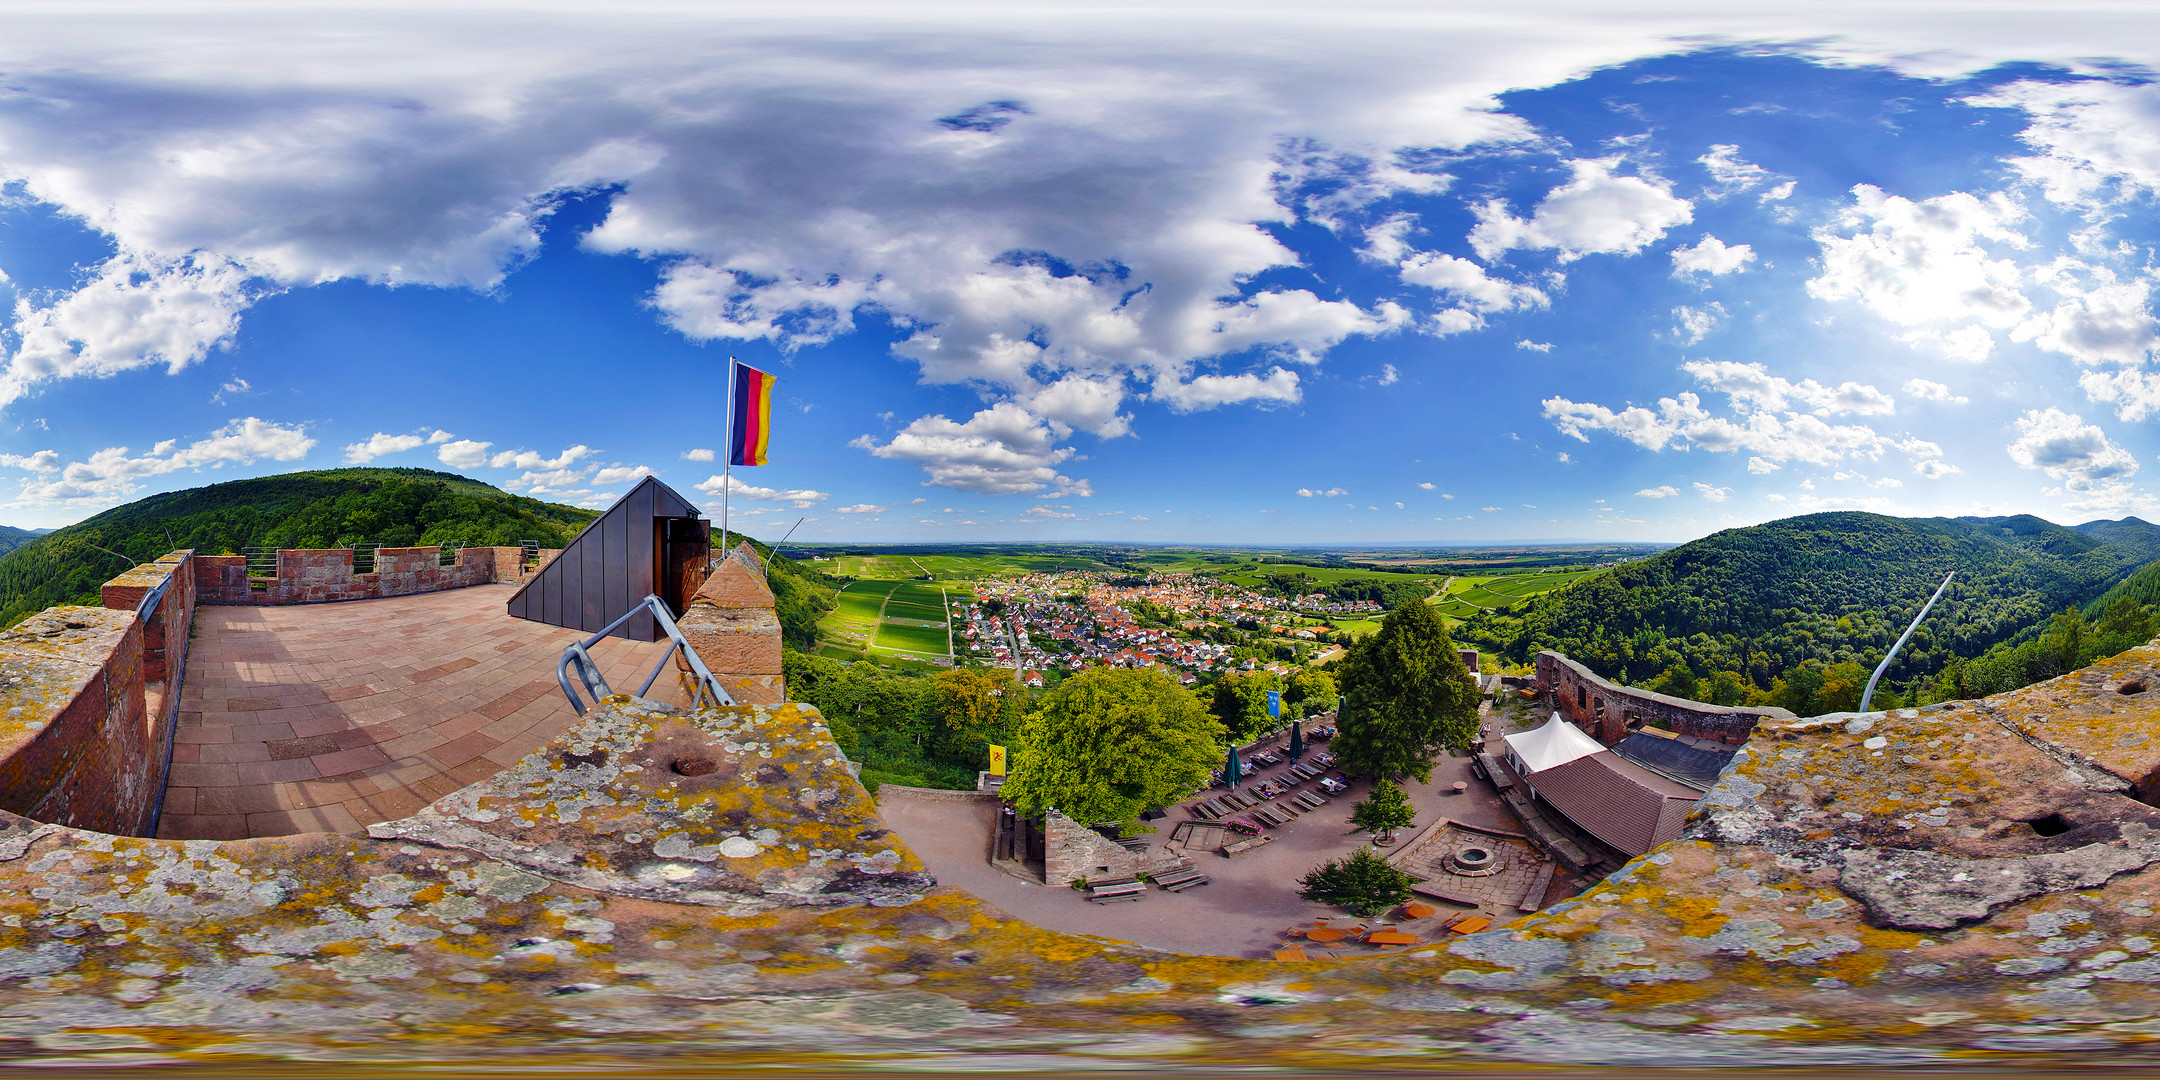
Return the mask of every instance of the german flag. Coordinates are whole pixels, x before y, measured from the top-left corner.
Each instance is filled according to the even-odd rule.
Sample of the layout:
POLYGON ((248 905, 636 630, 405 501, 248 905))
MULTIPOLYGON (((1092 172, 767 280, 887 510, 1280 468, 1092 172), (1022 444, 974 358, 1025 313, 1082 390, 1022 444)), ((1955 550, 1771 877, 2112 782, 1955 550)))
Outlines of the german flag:
POLYGON ((761 466, 766 464, 771 415, 771 392, 776 379, 771 374, 737 363, 735 367, 734 412, 731 421, 730 464, 745 466, 761 466))

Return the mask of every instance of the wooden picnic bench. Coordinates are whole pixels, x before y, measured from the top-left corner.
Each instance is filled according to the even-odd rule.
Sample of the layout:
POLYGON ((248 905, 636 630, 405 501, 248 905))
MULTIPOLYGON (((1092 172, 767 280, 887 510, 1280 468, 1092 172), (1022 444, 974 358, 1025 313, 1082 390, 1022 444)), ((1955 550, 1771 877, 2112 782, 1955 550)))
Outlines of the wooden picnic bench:
POLYGON ((1221 818, 1229 812, 1216 798, 1207 798, 1193 805, 1192 811, 1210 819, 1221 818))
POLYGON ((1272 834, 1264 834, 1259 836, 1249 837, 1221 848, 1219 853, 1225 857, 1231 857, 1273 842, 1275 838, 1272 834))
POLYGON ((1221 797, 1221 801, 1236 809, 1245 809, 1257 804, 1257 800, 1241 792, 1232 792, 1221 797))
POLYGON ((1134 878, 1118 878, 1090 884, 1085 898, 1090 901, 1100 901, 1126 899, 1138 900, 1145 894, 1145 885, 1134 878))
POLYGON ((1152 876, 1153 883, 1166 891, 1177 892, 1193 887, 1210 883, 1211 879, 1197 870, 1189 867, 1156 874, 1152 876))
POLYGON ((1273 827, 1280 827, 1289 823, 1292 819, 1290 815, 1274 807, 1260 807, 1253 810, 1253 816, 1273 827))
POLYGON ((1301 791, 1294 801, 1317 810, 1326 805, 1330 800, 1311 791, 1301 791))
POLYGON ((1322 771, 1301 762, 1291 765, 1289 772, 1302 781, 1311 779, 1317 776, 1322 771))

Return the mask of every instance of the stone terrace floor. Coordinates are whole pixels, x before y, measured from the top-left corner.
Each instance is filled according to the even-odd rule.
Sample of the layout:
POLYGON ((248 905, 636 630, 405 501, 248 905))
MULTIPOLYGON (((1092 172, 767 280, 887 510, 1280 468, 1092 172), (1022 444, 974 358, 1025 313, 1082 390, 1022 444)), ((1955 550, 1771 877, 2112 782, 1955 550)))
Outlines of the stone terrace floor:
MULTIPOLYGON (((562 648, 585 634, 505 615, 512 586, 486 585, 407 597, 284 607, 201 606, 196 610, 171 767, 158 836, 181 839, 232 839, 316 832, 360 833, 370 823, 403 818, 443 795, 498 772, 569 728, 577 717, 554 680, 562 648)), ((613 689, 633 692, 668 645, 609 639, 593 652, 613 689)), ((673 702, 679 694, 672 673, 663 673, 652 697, 673 702)))

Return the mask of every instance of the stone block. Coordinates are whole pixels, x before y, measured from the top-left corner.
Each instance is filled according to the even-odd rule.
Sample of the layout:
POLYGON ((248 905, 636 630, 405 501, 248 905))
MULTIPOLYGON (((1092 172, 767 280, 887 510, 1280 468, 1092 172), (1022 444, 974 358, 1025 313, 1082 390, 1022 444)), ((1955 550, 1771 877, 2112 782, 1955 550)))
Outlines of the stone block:
POLYGON ((123 834, 143 832, 157 793, 162 747, 151 747, 142 678, 142 634, 132 611, 60 606, 35 615, 0 635, 0 808, 42 821, 123 834))

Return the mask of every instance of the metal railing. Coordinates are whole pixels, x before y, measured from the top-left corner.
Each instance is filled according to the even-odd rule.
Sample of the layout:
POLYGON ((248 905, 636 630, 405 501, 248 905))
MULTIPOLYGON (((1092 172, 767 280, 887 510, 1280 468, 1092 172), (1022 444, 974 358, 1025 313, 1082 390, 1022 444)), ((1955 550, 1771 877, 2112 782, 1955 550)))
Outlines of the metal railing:
POLYGON ((277 554, 280 549, 274 546, 248 546, 242 548, 242 553, 246 560, 247 574, 251 577, 274 577, 277 573, 277 554))
POLYGON ((176 567, 172 572, 169 572, 161 583, 149 591, 139 600, 136 612, 138 619, 146 624, 155 613, 178 575, 178 571, 176 567))
POLYGON ((672 642, 634 696, 642 698, 679 652, 691 670, 696 688, 690 707, 695 708, 709 701, 713 705, 734 705, 733 701, 684 637, 663 601, 651 594, 607 626, 584 640, 566 647, 558 664, 558 682, 576 713, 583 717, 590 706, 581 699, 572 678, 573 671, 594 703, 614 693, 588 651, 639 613, 647 611, 672 642))
POLYGON ((461 550, 467 545, 465 541, 442 543, 438 545, 438 566, 445 567, 456 566, 461 550))
POLYGON ((356 542, 349 547, 352 553, 352 572, 356 574, 376 572, 376 552, 384 545, 370 542, 356 542))

